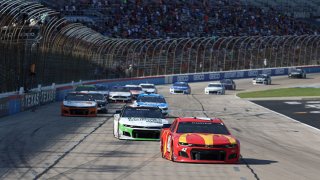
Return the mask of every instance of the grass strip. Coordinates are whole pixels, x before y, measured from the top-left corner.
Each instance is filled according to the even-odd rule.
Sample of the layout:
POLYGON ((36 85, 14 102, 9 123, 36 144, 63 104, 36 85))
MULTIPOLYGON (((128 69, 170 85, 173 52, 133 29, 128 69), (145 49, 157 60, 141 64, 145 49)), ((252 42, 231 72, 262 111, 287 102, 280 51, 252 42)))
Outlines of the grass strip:
POLYGON ((286 88, 267 90, 260 91, 248 92, 238 93, 237 96, 241 98, 256 98, 275 97, 290 97, 309 96, 320 96, 320 88, 309 88, 311 87, 303 88, 298 87, 296 88, 286 88))

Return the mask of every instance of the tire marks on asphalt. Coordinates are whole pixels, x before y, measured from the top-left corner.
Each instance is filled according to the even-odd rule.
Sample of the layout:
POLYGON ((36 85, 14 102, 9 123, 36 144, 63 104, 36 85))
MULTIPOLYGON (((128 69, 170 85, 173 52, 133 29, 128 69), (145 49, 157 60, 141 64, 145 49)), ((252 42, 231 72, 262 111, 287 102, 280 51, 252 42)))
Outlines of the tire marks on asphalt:
POLYGON ((68 150, 65 152, 49 166, 43 171, 40 173, 36 175, 34 179, 38 179, 40 178, 50 170, 56 165, 66 156, 73 150, 77 147, 86 139, 92 134, 105 124, 109 119, 106 119, 96 127, 89 133, 86 135, 81 139, 73 146, 68 150))

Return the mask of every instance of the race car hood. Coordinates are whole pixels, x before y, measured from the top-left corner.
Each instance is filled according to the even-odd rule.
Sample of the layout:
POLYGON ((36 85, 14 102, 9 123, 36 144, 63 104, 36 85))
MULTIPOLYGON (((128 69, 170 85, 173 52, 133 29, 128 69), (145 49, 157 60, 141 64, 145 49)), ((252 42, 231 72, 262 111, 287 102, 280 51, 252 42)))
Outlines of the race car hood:
POLYGON ((267 79, 265 78, 255 78, 254 80, 259 81, 263 81, 267 79))
POLYGON ((232 136, 230 135, 212 134, 191 133, 190 133, 184 133, 186 134, 181 134, 178 138, 180 139, 178 139, 180 143, 194 144, 203 145, 218 145, 233 144, 237 144, 237 140, 232 136))
POLYGON ((93 101, 63 101, 63 105, 65 106, 76 107, 93 107, 97 106, 97 103, 93 101))
POLYGON ((182 86, 171 86, 172 89, 185 90, 190 89, 188 87, 182 86))
POLYGON ((168 105, 165 103, 160 103, 146 102, 139 102, 138 101, 137 106, 148 107, 153 107, 166 108, 168 105))
POLYGON ((155 92, 155 89, 153 88, 143 88, 143 91, 150 93, 155 92))
POLYGON ((162 127, 163 124, 167 124, 169 122, 165 119, 151 118, 146 118, 140 117, 142 118, 137 117, 131 118, 124 117, 120 119, 119 123, 134 126, 152 127, 162 127))
POLYGON ((109 96, 129 96, 132 94, 129 92, 120 92, 112 91, 114 92, 109 92, 109 96))
POLYGON ((221 87, 206 87, 205 90, 214 90, 215 91, 224 89, 221 87))
POLYGON ((291 72, 292 75, 299 75, 303 73, 300 72, 291 72))
POLYGON ((140 94, 144 93, 144 91, 134 90, 130 90, 131 93, 137 95, 135 94, 140 94))

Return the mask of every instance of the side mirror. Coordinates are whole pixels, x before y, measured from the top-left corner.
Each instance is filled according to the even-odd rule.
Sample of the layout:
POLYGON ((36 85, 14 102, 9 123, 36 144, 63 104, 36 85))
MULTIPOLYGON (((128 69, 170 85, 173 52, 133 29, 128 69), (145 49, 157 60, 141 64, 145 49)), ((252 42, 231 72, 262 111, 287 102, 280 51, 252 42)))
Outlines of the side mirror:
POLYGON ((121 112, 121 110, 116 110, 115 114, 120 114, 121 112))
POLYGON ((166 128, 170 128, 171 124, 163 124, 162 129, 166 128))

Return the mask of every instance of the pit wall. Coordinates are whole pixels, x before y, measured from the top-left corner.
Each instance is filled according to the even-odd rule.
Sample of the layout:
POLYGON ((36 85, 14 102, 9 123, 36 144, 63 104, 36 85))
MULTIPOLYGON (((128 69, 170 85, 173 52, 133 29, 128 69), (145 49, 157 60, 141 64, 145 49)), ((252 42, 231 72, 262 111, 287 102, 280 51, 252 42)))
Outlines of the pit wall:
MULTIPOLYGON (((287 75, 292 67, 287 68, 268 68, 264 69, 244 70, 232 71, 214 72, 173 75, 159 76, 149 77, 133 78, 115 79, 109 80, 87 81, 75 83, 66 84, 43 88, 40 91, 36 90, 29 93, 25 93, 20 95, 15 94, 0 98, 0 117, 6 116, 18 113, 24 111, 33 109, 39 106, 58 101, 62 101, 66 94, 74 90, 76 86, 81 84, 88 85, 95 85, 93 84, 105 85, 109 87, 116 86, 120 86, 128 84, 153 83, 157 85, 166 84, 170 84, 178 81, 191 82, 212 81, 216 81, 227 78, 234 79, 252 78, 262 73, 269 74, 272 76, 276 76, 287 75)), ((307 73, 320 73, 320 66, 304 66, 303 68, 307 73)))

